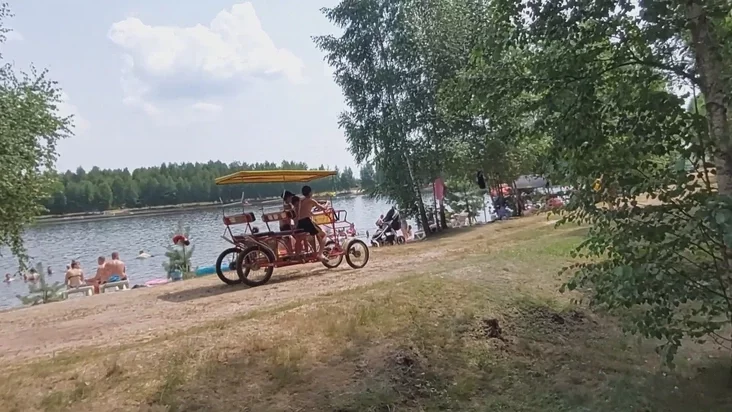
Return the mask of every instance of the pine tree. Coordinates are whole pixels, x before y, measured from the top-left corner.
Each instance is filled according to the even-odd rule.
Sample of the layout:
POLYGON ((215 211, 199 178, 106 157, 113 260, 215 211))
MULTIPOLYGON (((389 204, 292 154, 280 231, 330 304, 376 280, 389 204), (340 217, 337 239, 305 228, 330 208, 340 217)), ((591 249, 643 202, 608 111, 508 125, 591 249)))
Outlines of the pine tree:
POLYGON ((39 276, 39 282, 29 284, 29 295, 25 296, 17 295, 15 296, 25 305, 31 305, 31 306, 64 300, 60 292, 65 286, 65 285, 60 282, 54 282, 52 285, 47 283, 43 264, 39 262, 36 264, 35 269, 39 276))

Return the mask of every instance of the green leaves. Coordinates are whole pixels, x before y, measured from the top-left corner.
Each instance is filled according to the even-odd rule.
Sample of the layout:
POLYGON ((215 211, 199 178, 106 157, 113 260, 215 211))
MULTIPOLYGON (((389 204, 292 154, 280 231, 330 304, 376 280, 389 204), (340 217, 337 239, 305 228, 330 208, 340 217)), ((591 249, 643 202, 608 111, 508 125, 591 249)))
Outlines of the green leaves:
POLYGON ((47 284, 46 273, 43 263, 39 262, 34 268, 38 277, 37 280, 31 282, 28 286, 29 293, 27 296, 15 295, 23 304, 32 306, 59 301, 64 299, 60 292, 67 286, 60 282, 55 282, 52 284, 47 284))
POLYGON ((407 215, 418 215, 423 226, 427 223, 419 188, 436 176, 440 170, 432 165, 439 165, 443 148, 439 139, 439 134, 433 126, 437 125, 432 112, 434 105, 430 105, 434 91, 430 81, 431 77, 418 43, 420 26, 412 20, 419 8, 418 1, 377 0, 344 0, 334 8, 322 10, 326 17, 343 31, 342 36, 319 36, 314 38, 316 45, 326 53, 325 59, 335 70, 334 80, 342 89, 348 108, 339 118, 339 126, 344 130, 351 152, 359 163, 371 162, 384 178, 373 189, 373 194, 395 200, 407 215))
MULTIPOLYGON (((13 65, 0 63, 0 246, 7 246, 14 255, 18 257, 21 270, 25 268, 27 257, 23 243, 22 234, 25 227, 44 211, 41 201, 49 196, 55 179, 52 171, 55 165, 57 142, 70 134, 71 118, 61 116, 57 108, 61 101, 61 93, 54 82, 48 79, 45 71, 37 71, 32 66, 28 73, 17 73, 13 65)), ((0 35, 5 32, 3 20, 11 15, 5 4, 0 4, 0 35)), ((0 36, 0 45, 4 41, 4 37, 0 36)))
MULTIPOLYGON (((185 274, 192 271, 191 260, 192 255, 195 250, 195 245, 185 245, 181 242, 178 244, 170 246, 166 246, 167 250, 165 254, 169 261, 162 263, 162 266, 168 275, 177 270, 185 274)), ((170 238, 172 239, 179 235, 184 235, 187 240, 191 229, 184 225, 182 221, 178 221, 176 229, 170 234, 170 238)))
MULTIPOLYGON (((732 43, 717 41, 716 47, 699 48, 700 41, 691 42, 690 29, 699 29, 700 14, 688 17, 686 7, 695 6, 708 18, 706 42, 732 38, 730 16, 716 13, 713 2, 663 2, 531 0, 522 3, 512 0, 345 0, 326 15, 345 32, 342 36, 316 39, 336 73, 336 80, 346 95, 350 110, 340 118, 352 151, 359 161, 374 160, 377 177, 376 192, 405 203, 413 202, 415 184, 428 182, 438 172, 451 182, 462 182, 481 169, 491 185, 512 181, 520 174, 543 173, 550 181, 574 188, 560 222, 590 225, 589 236, 575 255, 581 263, 569 269, 574 275, 564 288, 587 290, 594 304, 622 314, 629 320, 629 331, 662 340, 662 352, 670 361, 685 336, 699 338, 730 323, 732 284, 728 247, 732 244, 732 204, 719 197, 715 186, 719 180, 721 193, 730 192, 729 169, 720 159, 732 158, 720 114, 729 98, 732 43), (712 86, 727 89, 702 110, 684 110, 684 99, 671 92, 682 83, 702 89, 693 51, 707 50, 707 63, 720 56, 726 63, 712 86), (706 120, 717 118, 711 130, 706 120)), ((452 198, 456 204, 466 199, 452 198)))

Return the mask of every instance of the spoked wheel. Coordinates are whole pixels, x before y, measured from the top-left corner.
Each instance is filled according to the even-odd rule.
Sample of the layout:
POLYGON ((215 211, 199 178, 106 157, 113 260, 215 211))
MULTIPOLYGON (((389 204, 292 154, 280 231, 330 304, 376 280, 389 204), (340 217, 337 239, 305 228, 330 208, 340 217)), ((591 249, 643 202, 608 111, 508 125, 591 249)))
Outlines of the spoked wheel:
POLYGON ((236 263, 236 267, 237 273, 241 282, 251 287, 260 286, 268 282, 272 275, 276 258, 273 253, 269 250, 259 246, 251 246, 240 253, 236 263))
POLYGON ((335 248, 337 251, 337 246, 336 242, 332 241, 328 241, 325 246, 323 253, 328 260, 323 262, 322 261, 323 265, 330 269, 338 267, 342 262, 344 257, 342 253, 335 255, 337 256, 330 257, 335 248))
POLYGON ((346 248, 346 252, 345 257, 348 265, 355 269, 359 269, 364 267, 368 262, 370 255, 369 249, 367 245, 362 241, 358 239, 351 240, 346 248))
POLYGON ((229 285, 241 284, 242 282, 236 271, 238 256, 241 251, 239 248, 232 247, 225 250, 220 254, 216 262, 216 271, 217 275, 221 281, 229 285))

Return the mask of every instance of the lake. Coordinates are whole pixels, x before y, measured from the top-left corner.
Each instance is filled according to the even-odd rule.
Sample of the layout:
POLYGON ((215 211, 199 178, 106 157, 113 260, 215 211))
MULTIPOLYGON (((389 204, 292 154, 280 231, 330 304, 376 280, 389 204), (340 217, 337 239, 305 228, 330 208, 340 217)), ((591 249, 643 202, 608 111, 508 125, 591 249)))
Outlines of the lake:
MULTIPOLYGON (((172 234, 180 220, 190 228, 189 238, 195 249, 192 258, 193 266, 214 265, 218 255, 230 245, 220 237, 224 234, 221 209, 208 210, 190 211, 160 216, 146 216, 86 222, 81 221, 52 225, 41 225, 29 228, 25 236, 25 244, 34 265, 39 262, 52 267, 53 275, 47 280, 63 282, 66 265, 73 259, 80 261, 87 276, 92 277, 96 268, 97 256, 108 256, 116 250, 125 262, 132 285, 166 277, 162 264, 167 260, 164 255, 167 246, 171 245, 172 234), (151 259, 140 260, 135 259, 141 249, 153 255, 151 259)), ((388 203, 361 196, 334 198, 334 208, 348 211, 347 219, 356 225, 360 237, 364 237, 366 229, 373 233, 378 216, 387 212, 389 207, 388 203)), ((28 295, 28 284, 17 278, 12 283, 0 283, 0 310, 21 305, 16 295, 28 295)), ((0 260, 0 274, 17 272, 17 261, 8 251, 4 250, 0 260)), ((254 212, 257 217, 257 225, 264 226, 259 220, 262 212, 260 207, 250 207, 245 210, 254 212)), ((227 214, 239 213, 241 208, 229 208, 227 214)))

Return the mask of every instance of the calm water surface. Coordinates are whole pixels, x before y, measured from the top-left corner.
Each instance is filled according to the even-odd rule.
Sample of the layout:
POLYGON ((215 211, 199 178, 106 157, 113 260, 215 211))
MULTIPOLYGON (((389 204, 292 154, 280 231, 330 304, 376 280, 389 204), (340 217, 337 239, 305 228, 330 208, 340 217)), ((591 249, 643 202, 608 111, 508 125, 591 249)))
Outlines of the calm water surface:
MULTIPOLYGON (((173 215, 140 217, 89 222, 79 222, 33 227, 25 234, 25 242, 33 263, 41 262, 52 267, 54 274, 47 280, 63 282, 66 265, 73 259, 80 260, 86 276, 94 276, 97 256, 109 256, 114 251, 118 251, 127 265, 131 284, 144 284, 147 280, 166 278, 162 265, 166 259, 164 255, 167 246, 171 244, 171 233, 176 229, 178 220, 190 227, 190 239, 195 248, 191 262, 195 266, 213 265, 221 251, 230 245, 221 238, 224 231, 221 209, 203 211, 191 211, 173 215), (144 260, 135 259, 139 251, 143 249, 154 256, 144 260)), ((347 219, 355 225, 361 237, 366 230, 374 232, 374 223, 381 214, 386 213, 389 207, 387 203, 360 196, 334 199, 334 208, 348 211, 347 219)), ((0 282, 0 309, 19 306, 20 302, 15 295, 27 295, 29 285, 17 278, 9 284, 0 282)), ((5 273, 16 273, 18 263, 6 249, 0 258, 0 275, 4 277, 5 273)), ((259 219, 261 215, 261 209, 250 208, 259 219)), ((230 208, 227 213, 237 213, 242 209, 230 208)))

